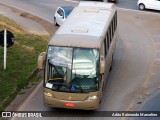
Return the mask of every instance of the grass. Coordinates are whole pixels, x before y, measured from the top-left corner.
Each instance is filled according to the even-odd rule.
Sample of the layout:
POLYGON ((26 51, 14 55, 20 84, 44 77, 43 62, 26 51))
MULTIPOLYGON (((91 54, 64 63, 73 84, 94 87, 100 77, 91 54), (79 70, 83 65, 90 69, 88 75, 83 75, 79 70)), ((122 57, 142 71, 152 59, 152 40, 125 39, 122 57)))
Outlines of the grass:
MULTIPOLYGON (((39 35, 31 34, 22 29, 22 28, 13 21, 1 15, 0 16, 0 31, 6 29, 10 31, 14 34, 15 38, 15 44, 7 49, 7 66, 6 70, 3 70, 3 47, 0 46, 0 111, 4 111, 5 109, 16 96, 20 91, 22 89, 28 85, 29 81, 29 77, 34 69, 36 68, 38 55, 42 52, 46 50, 47 44, 50 37, 46 35, 39 35)), ((35 76, 34 81, 39 79, 39 77, 35 76)))

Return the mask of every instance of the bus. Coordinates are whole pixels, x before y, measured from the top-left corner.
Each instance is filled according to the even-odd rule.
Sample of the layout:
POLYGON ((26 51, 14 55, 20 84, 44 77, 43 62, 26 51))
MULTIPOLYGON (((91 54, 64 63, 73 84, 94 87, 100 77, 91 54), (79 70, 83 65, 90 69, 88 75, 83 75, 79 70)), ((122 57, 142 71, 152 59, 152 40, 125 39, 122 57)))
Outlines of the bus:
POLYGON ((67 19, 59 28, 48 43, 48 47, 47 51, 40 55, 38 59, 38 68, 40 69, 44 68, 44 81, 43 88, 44 102, 45 106, 48 106, 58 108, 78 109, 89 110, 96 110, 101 102, 104 86, 112 64, 114 51, 115 51, 117 35, 117 11, 116 6, 112 3, 84 1, 79 3, 79 5, 75 7, 67 19))

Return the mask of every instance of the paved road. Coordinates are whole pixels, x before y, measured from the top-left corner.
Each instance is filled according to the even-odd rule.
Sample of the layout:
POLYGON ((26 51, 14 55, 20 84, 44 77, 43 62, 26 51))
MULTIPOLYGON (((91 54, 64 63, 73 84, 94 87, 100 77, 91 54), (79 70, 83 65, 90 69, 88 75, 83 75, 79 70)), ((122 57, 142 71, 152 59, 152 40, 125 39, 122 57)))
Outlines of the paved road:
MULTIPOLYGON (((160 92, 158 91, 156 92, 152 95, 152 96, 147 99, 140 109, 140 111, 150 111, 150 113, 155 113, 152 111, 160 111, 159 100, 160 102, 160 92)), ((135 120, 159 120, 160 118, 158 117, 153 117, 155 118, 151 117, 138 117, 136 118, 132 118, 135 120)))
POLYGON ((2 5, 0 5, 0 14, 2 14, 12 20, 19 24, 22 28, 33 34, 35 34, 48 35, 48 32, 39 24, 32 20, 26 18, 22 16, 21 15, 21 14, 11 10, 11 9, 2 5))
POLYGON ((137 6, 137 1, 139 0, 118 0, 118 3, 116 4, 119 8, 123 8, 137 10, 138 9, 137 6))
MULTIPOLYGON (((146 104, 148 104, 147 100, 154 96, 155 91, 159 91, 160 83, 159 79, 160 67, 160 43, 159 39, 160 39, 159 33, 160 29, 160 15, 154 15, 143 12, 137 12, 118 10, 118 33, 119 38, 117 42, 117 46, 115 54, 114 53, 113 69, 108 79, 107 85, 105 89, 104 96, 102 103, 98 111, 124 110, 137 110, 146 104)), ((24 1, 26 0, 0 0, 0 2, 2 1, 10 4, 16 6, 16 1, 18 1, 17 7, 22 8, 26 10, 30 7, 29 11, 40 16, 44 17, 49 21, 53 20, 52 19, 53 10, 51 5, 47 4, 48 1, 46 0, 44 4, 36 2, 39 0, 34 0, 34 3, 30 4, 30 0, 24 1)), ((27 111, 40 111, 38 110, 45 111, 53 111, 53 115, 56 109, 46 108, 48 107, 43 106, 42 91, 42 83, 33 92, 24 103, 22 107, 18 110, 27 111)), ((65 2, 57 0, 54 0, 55 4, 53 4, 55 7, 60 5, 61 3, 66 4, 70 4, 69 2, 65 2)), ((76 3, 71 3, 72 6, 76 5, 76 3)), ((96 118, 85 118, 88 119, 98 119, 96 118)), ((78 117, 76 119, 84 119, 78 117)), ((101 119, 107 119, 105 118, 101 117, 101 119)), ((54 119, 60 119, 59 117, 54 119)), ((67 117, 62 119, 68 119, 67 117)), ((65 115, 65 109, 64 112, 65 115)))
POLYGON ((70 5, 74 6, 78 4, 77 3, 64 1, 62 0, 55 0, 49 1, 51 0, 45 0, 45 2, 41 0, 13 0, 15 1, 11 0, 0 0, 0 3, 4 3, 4 4, 13 6, 18 8, 29 12, 36 15, 41 17, 46 20, 47 20, 52 23, 53 23, 53 15, 58 6, 65 5, 70 5))
MULTIPOLYGON (((159 24, 160 17, 156 15, 152 15, 143 13, 139 13, 124 11, 118 11, 118 36, 119 38, 117 42, 117 47, 114 56, 113 68, 108 80, 107 86, 106 86, 102 103, 98 111, 117 111, 136 110, 140 109, 143 103, 152 96, 154 92, 158 90, 160 82, 158 78, 159 76, 158 74, 160 70, 158 67, 160 63, 160 57, 159 55, 160 47, 156 47, 160 45, 159 37, 160 38, 159 34, 160 26, 160 22, 159 24), (144 19, 149 18, 151 19, 144 19), (141 102, 141 104, 138 103, 141 102)), ((21 111, 40 111, 38 110, 47 111, 51 111, 55 114, 56 109, 43 106, 42 87, 42 82, 33 92, 19 109, 21 111)), ((60 115, 66 115, 65 109, 60 110, 64 112, 60 115)), ((68 119, 67 117, 61 118, 56 117, 53 119, 68 119)), ((74 117, 74 119, 84 119, 81 117, 74 117)), ((71 115, 73 111, 68 109, 67 111, 71 111, 70 114, 71 115)), ((105 117, 100 117, 100 119, 106 119, 105 117)), ((113 120, 113 118, 106 118, 109 120, 113 120)), ((98 119, 96 118, 85 118, 88 119, 98 119)), ((47 120, 54 118, 46 118, 47 120)), ((122 119, 120 118, 116 118, 116 120, 122 119)))

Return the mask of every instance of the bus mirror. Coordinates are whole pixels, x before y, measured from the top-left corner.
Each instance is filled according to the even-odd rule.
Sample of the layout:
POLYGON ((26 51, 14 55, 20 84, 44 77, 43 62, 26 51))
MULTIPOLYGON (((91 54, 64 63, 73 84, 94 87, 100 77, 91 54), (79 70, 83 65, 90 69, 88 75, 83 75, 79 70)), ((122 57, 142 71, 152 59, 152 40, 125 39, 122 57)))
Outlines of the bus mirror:
POLYGON ((100 59, 100 74, 104 74, 105 61, 103 56, 101 56, 100 59))
POLYGON ((42 69, 43 68, 43 64, 46 57, 46 52, 42 52, 38 57, 38 62, 37 67, 38 69, 42 69))

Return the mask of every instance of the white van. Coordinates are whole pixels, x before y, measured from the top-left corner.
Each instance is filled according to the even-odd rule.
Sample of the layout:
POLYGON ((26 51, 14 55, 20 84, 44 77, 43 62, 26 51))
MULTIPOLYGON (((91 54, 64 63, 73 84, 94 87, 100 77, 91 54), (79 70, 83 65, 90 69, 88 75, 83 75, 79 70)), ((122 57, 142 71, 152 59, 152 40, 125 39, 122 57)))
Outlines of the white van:
POLYGON ((149 9, 160 10, 160 0, 138 0, 138 1, 137 5, 140 10, 149 9))

